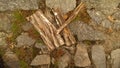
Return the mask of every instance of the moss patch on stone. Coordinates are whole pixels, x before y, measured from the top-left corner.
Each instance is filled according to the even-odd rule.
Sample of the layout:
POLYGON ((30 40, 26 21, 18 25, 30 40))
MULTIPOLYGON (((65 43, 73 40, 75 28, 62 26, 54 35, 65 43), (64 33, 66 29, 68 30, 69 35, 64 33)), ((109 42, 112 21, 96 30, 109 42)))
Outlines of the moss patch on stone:
POLYGON ((0 55, 2 55, 2 57, 5 53, 5 52, 1 47, 0 50, 0 55))
POLYGON ((24 61, 22 60, 20 60, 19 64, 20 62, 20 68, 29 68, 28 64, 24 61))
POLYGON ((16 37, 22 32, 21 24, 22 26, 23 22, 24 24, 26 20, 25 19, 24 15, 21 14, 23 13, 19 10, 20 11, 14 11, 13 14, 13 19, 11 23, 12 25, 11 29, 13 36, 12 34, 11 40, 14 41, 15 41, 16 37))
POLYGON ((84 8, 80 10, 79 14, 77 16, 73 21, 73 22, 76 21, 80 21, 78 20, 85 22, 85 23, 89 23, 91 19, 88 13, 87 14, 87 10, 85 6, 84 8))

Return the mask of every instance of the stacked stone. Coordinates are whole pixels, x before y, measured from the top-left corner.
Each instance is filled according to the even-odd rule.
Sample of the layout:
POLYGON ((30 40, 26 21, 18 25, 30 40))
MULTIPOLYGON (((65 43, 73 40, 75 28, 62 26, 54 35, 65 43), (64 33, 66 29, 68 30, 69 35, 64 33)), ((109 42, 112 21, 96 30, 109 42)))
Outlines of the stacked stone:
MULTIPOLYGON (((21 58, 18 54, 22 54, 17 52, 13 50, 17 48, 19 49, 24 48, 22 49, 26 51, 27 49, 34 48, 38 49, 38 54, 34 56, 34 58, 28 60, 31 62, 28 62, 29 67, 28 68, 34 67, 43 68, 49 68, 53 66, 57 66, 58 68, 73 67, 93 68, 120 68, 120 31, 119 33, 120 27, 120 1, 118 0, 70 0, 64 0, 66 1, 60 0, 53 0, 55 1, 50 0, 46 0, 46 2, 42 0, 0 0, 0 51, 2 50, 6 53, 0 53, 3 57, 2 57, 4 62, 7 67, 16 68, 21 68, 21 64, 18 63, 21 62, 21 58), (51 8, 59 8, 63 11, 63 15, 74 9, 78 3, 78 2, 83 1, 86 5, 86 11, 90 18, 90 22, 86 23, 80 19, 73 21, 69 26, 74 35, 76 35, 78 44, 74 46, 63 46, 55 50, 54 52, 50 53, 47 49, 46 45, 38 41, 41 41, 38 39, 33 38, 28 31, 34 28, 33 25, 28 22, 24 24, 22 24, 20 28, 23 30, 16 36, 14 41, 10 42, 9 43, 9 38, 13 37, 12 36, 12 29, 11 31, 12 24, 14 17, 13 18, 14 11, 23 10, 25 11, 36 10, 44 6, 47 6, 51 8), (47 3, 44 5, 41 2, 47 3)), ((26 52, 30 55, 32 50, 26 52)), ((84 15, 85 14, 81 15, 84 16, 84 15)))

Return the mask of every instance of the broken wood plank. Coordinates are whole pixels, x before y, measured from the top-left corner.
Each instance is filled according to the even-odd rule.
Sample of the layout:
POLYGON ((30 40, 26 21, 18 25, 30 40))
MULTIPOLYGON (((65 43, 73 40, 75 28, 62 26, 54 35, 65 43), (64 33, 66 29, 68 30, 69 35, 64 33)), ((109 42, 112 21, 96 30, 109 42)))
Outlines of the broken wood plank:
POLYGON ((66 20, 68 21, 64 21, 66 22, 57 30, 57 34, 59 34, 71 21, 75 19, 75 18, 78 14, 81 9, 85 6, 83 2, 82 2, 76 7, 78 8, 74 8, 76 9, 72 12, 71 16, 66 20))
POLYGON ((30 15, 32 16, 27 17, 27 20, 31 22, 39 33, 40 33, 41 37, 47 46, 52 50, 54 50, 55 46, 57 48, 58 46, 59 48, 59 46, 64 44, 64 40, 62 38, 60 34, 56 34, 57 29, 56 28, 44 15, 41 10, 36 11, 34 14, 30 15))
MULTIPOLYGON (((67 46, 68 44, 68 46, 76 43, 76 41, 74 37, 68 27, 65 27, 62 32, 64 39, 66 43, 67 46)), ((61 26, 65 21, 65 19, 64 19, 62 14, 60 10, 61 9, 54 9, 52 10, 54 15, 58 22, 58 25, 61 26)))
POLYGON ((27 20, 31 22, 35 28, 40 34, 41 37, 45 43, 49 48, 49 50, 54 50, 55 48, 51 45, 53 45, 50 41, 45 35, 44 33, 35 21, 33 16, 29 16, 31 17, 27 17, 27 20))
POLYGON ((54 31, 55 35, 57 39, 56 40, 58 39, 59 42, 62 46, 64 44, 64 40, 62 39, 61 35, 57 34, 56 33, 57 30, 55 26, 46 18, 42 12, 40 12, 42 10, 39 10, 39 12, 38 13, 41 19, 45 21, 43 22, 46 22, 49 26, 49 28, 52 27, 54 31))
POLYGON ((40 9, 33 14, 31 16, 27 17, 27 20, 31 22, 36 29, 40 34, 41 37, 44 42, 48 47, 50 50, 50 51, 54 50, 54 49, 59 47, 65 44, 65 45, 69 46, 75 44, 76 42, 76 41, 72 33, 69 29, 68 27, 65 27, 71 22, 72 18, 74 19, 77 15, 81 8, 81 6, 85 5, 84 4, 80 4, 75 10, 74 12, 73 10, 73 14, 66 20, 64 19, 62 14, 60 10, 58 9, 54 10, 53 13, 54 15, 52 16, 49 10, 48 12, 47 9, 45 15, 40 9), (63 31, 60 33, 59 33, 62 29, 63 31), (58 25, 55 25, 56 23, 58 25), (55 24, 53 24, 54 22, 55 24), (67 22, 67 25, 66 24, 67 22))

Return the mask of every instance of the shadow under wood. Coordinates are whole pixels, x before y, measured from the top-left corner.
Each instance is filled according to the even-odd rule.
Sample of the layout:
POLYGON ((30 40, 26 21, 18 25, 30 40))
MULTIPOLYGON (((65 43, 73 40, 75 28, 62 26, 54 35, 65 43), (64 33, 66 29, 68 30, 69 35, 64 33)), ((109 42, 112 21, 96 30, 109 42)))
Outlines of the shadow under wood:
POLYGON ((1 54, 0 56, 0 68, 5 68, 4 65, 4 64, 1 54))
POLYGON ((106 42, 103 40, 83 40, 82 43, 89 45, 95 45, 100 44, 104 44, 106 42))

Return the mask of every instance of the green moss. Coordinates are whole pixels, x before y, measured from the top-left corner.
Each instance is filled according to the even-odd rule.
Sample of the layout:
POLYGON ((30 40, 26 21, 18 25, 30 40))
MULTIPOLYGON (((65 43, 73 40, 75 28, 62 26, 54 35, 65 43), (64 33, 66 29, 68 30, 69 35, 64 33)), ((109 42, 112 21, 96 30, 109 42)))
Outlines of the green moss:
POLYGON ((94 45, 98 43, 96 42, 100 43, 100 41, 99 40, 93 41, 95 40, 86 40, 82 41, 83 43, 89 45, 94 45))
POLYGON ((11 41, 14 42, 16 38, 22 31, 21 25, 26 21, 24 16, 21 11, 17 10, 19 11, 14 11, 13 13, 13 17, 11 30, 13 35, 12 36, 11 41))
POLYGON ((20 50, 16 48, 17 49, 13 49, 13 51, 17 54, 15 55, 20 56, 21 52, 20 50))
POLYGON ((12 23, 12 28, 11 26, 12 34, 13 34, 11 38, 12 41, 15 41, 16 37, 22 32, 22 30, 20 26, 20 24, 14 23, 12 23))
POLYGON ((80 16, 79 15, 73 20, 71 21, 74 22, 75 22, 80 20, 80 16))
POLYGON ((2 57, 5 53, 5 51, 4 50, 0 48, 0 55, 2 55, 2 57))
POLYGON ((23 14, 22 15, 22 11, 18 10, 14 12, 13 15, 14 19, 18 22, 20 23, 25 21, 26 20, 23 14))
POLYGON ((35 34, 36 36, 40 36, 39 32, 35 30, 34 29, 33 34, 35 34))
POLYGON ((28 64, 26 62, 22 60, 20 60, 20 68, 29 68, 28 64))
POLYGON ((87 10, 85 6, 83 9, 80 9, 82 10, 78 13, 77 17, 72 21, 83 21, 85 23, 89 23, 91 19, 88 13, 87 14, 87 10))
POLYGON ((45 44, 41 38, 38 38, 40 39, 36 40, 37 43, 41 43, 41 44, 45 45, 45 44))
POLYGON ((58 66, 59 62, 56 61, 53 66, 53 68, 58 68, 58 66))
POLYGON ((90 45, 92 44, 91 41, 87 40, 86 39, 83 43, 90 45))

